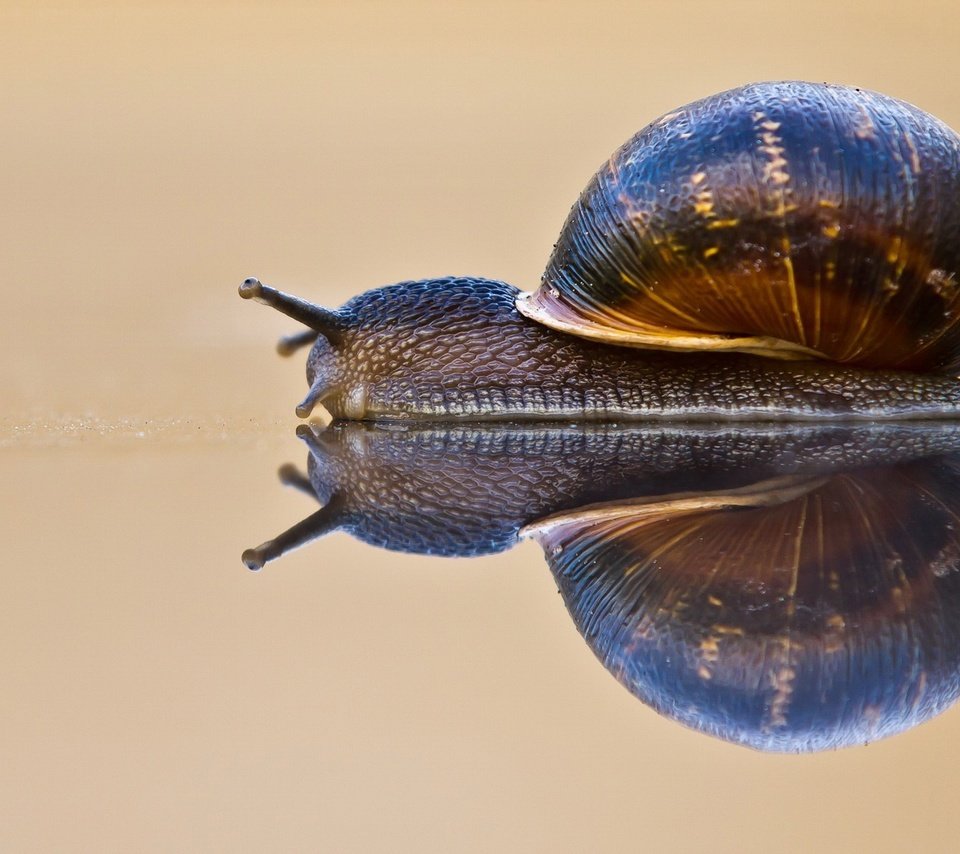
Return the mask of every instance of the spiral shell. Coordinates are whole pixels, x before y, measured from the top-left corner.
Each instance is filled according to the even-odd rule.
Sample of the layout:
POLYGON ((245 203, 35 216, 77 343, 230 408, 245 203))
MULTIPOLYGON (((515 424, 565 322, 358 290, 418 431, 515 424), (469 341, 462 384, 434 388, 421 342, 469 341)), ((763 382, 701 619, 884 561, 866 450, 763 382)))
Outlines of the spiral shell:
POLYGON ((865 90, 797 82, 751 84, 692 103, 656 120, 620 148, 593 178, 567 219, 538 292, 517 302, 522 313, 551 327, 618 344, 681 350, 736 350, 789 358, 822 358, 876 368, 955 372, 960 358, 960 136, 937 119, 902 101, 865 90))

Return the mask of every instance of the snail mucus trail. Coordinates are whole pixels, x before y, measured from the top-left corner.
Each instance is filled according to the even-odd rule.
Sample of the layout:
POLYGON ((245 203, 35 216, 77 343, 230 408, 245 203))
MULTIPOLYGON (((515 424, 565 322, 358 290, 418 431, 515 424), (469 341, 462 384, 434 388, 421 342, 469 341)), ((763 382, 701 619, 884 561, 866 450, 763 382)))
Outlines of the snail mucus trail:
POLYGON ((310 391, 296 412, 304 418, 321 402, 335 419, 563 420, 789 420, 819 418, 956 418, 960 409, 960 137, 940 121, 911 105, 880 94, 832 85, 790 82, 750 84, 685 106, 656 120, 621 147, 595 175, 569 214, 538 291, 530 296, 502 282, 464 276, 404 283, 363 293, 337 310, 328 310, 248 278, 239 294, 273 306, 309 328, 280 342, 283 354, 313 344, 306 364, 310 391))

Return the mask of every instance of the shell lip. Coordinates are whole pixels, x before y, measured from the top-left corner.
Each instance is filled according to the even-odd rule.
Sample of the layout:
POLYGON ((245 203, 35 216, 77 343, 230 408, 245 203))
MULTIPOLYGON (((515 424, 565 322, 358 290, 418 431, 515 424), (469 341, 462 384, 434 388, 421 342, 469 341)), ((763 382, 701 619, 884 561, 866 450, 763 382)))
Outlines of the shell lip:
POLYGON ((543 288, 534 293, 521 293, 516 300, 516 308, 524 317, 558 331, 605 343, 644 349, 690 352, 739 352, 782 360, 824 360, 828 358, 824 353, 794 342, 770 336, 733 335, 722 333, 698 332, 667 327, 659 328, 643 325, 639 320, 634 328, 619 328, 602 323, 602 314, 598 320, 587 317, 561 302, 558 297, 542 295, 543 288))

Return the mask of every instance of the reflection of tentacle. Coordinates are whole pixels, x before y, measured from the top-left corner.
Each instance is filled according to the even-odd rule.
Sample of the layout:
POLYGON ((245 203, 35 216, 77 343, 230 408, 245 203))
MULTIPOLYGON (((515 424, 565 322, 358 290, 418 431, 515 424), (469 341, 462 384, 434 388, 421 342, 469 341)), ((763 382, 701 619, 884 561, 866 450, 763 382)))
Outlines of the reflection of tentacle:
POLYGON ((293 464, 289 463, 282 465, 278 470, 278 477, 283 485, 294 488, 308 495, 313 498, 317 497, 316 492, 308 477, 304 474, 293 464))
POLYGON ((349 432, 344 426, 340 425, 320 429, 308 424, 299 424, 296 429, 296 436, 303 441, 313 456, 324 456, 338 453, 341 447, 341 439, 345 432, 349 432))
POLYGON ((265 564, 301 546, 337 529, 342 523, 342 504, 335 496, 315 513, 293 526, 273 539, 267 541, 257 547, 244 551, 242 559, 248 568, 255 571, 262 569, 265 564))
POLYGON ((541 543, 577 627, 608 669, 639 698, 682 723, 723 738, 767 750, 815 750, 869 741, 911 727, 953 704, 960 690, 960 529, 955 521, 960 507, 960 470, 955 459, 932 459, 817 478, 702 496, 700 508, 692 495, 613 503, 555 517, 528 529, 541 543))

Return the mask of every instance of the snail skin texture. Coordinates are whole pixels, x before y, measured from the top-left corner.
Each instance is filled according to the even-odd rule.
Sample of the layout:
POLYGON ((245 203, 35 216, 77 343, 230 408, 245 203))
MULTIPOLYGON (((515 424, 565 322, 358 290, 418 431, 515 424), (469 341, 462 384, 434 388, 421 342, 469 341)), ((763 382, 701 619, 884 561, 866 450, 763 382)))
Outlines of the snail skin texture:
POLYGON ((869 91, 822 84, 784 82, 747 85, 680 108, 654 121, 614 153, 593 178, 568 216, 537 293, 526 294, 505 283, 466 276, 409 282, 366 292, 332 312, 248 278, 239 293, 275 307, 310 328, 280 342, 285 354, 312 343, 306 371, 311 390, 296 412, 304 418, 321 402, 335 419, 549 420, 554 419, 789 420, 819 418, 956 418, 960 413, 960 137, 940 121, 909 104, 869 91))

